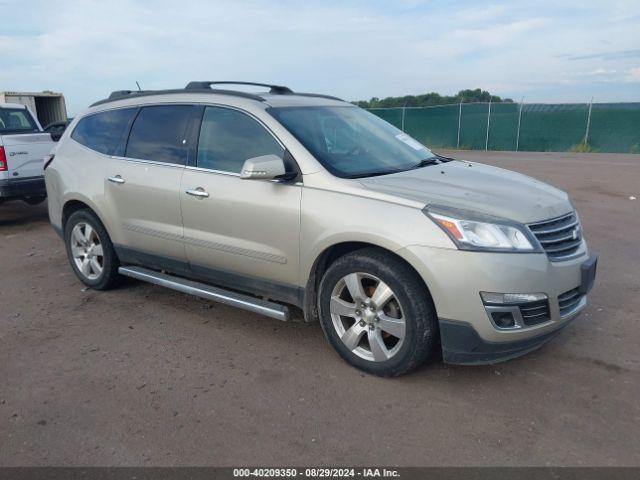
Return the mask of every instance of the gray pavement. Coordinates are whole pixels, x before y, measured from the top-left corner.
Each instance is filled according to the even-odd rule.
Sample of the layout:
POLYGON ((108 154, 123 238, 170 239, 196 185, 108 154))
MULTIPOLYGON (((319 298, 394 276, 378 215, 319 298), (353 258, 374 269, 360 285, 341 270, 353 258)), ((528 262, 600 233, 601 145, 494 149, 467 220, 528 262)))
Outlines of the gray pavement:
POLYGON ((449 155, 510 168, 541 179, 569 191, 580 214, 591 249, 600 255, 599 274, 587 311, 551 343, 528 356, 499 365, 484 367, 454 367, 435 362, 399 379, 382 379, 365 375, 343 363, 325 341, 318 325, 284 323, 131 280, 121 289, 101 293, 84 289, 68 267, 62 242, 49 227, 45 209, 16 202, 0 205, 0 465, 394 465, 640 465, 640 200, 630 200, 630 196, 640 197, 640 155, 566 154, 490 152, 442 152, 449 155))

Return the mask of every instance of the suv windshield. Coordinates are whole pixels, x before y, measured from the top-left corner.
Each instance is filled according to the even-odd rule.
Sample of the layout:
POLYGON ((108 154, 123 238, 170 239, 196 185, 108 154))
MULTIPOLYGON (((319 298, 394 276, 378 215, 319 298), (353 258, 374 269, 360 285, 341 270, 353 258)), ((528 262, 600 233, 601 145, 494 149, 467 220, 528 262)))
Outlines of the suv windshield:
POLYGON ((0 134, 23 133, 38 132, 38 129, 35 123, 29 114, 24 109, 4 108, 0 108, 0 134))
POLYGON ((417 141, 378 117, 355 106, 343 106, 327 107, 316 106, 312 107, 273 107, 267 110, 286 128, 334 175, 345 178, 355 178, 394 173, 429 164, 424 160, 437 159, 432 152, 417 141))

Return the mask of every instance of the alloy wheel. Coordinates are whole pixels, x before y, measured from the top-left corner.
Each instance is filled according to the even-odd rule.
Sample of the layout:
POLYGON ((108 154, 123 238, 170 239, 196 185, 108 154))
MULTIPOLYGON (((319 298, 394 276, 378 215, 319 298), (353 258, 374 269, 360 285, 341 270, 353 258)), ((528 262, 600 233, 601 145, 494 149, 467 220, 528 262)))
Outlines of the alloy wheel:
POLYGON ((92 226, 85 222, 81 222, 74 225, 71 235, 71 253, 76 266, 83 276, 89 280, 96 280, 102 274, 104 267, 104 258, 103 247, 96 231, 92 226))
POLYGON ((355 272, 345 276, 337 282, 331 294, 330 311, 333 325, 339 337, 345 346, 356 355, 366 360, 377 362, 387 361, 397 354, 403 343, 406 332, 406 324, 401 304, 393 290, 385 283, 373 275, 362 272, 355 272))

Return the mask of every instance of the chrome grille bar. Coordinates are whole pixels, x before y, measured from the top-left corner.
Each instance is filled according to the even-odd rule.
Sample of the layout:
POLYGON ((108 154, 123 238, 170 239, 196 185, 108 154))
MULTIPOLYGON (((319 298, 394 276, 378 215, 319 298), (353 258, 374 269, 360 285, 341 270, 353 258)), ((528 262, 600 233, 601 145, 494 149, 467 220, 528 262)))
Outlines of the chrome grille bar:
POLYGON ((582 234, 580 224, 574 211, 571 213, 545 221, 532 223, 527 226, 540 243, 551 261, 559 261, 569 257, 578 251, 582 243, 582 234))
POLYGON ((584 295, 580 294, 579 288, 575 288, 571 290, 563 293, 558 296, 558 304, 561 317, 566 316, 570 314, 583 303, 584 295))

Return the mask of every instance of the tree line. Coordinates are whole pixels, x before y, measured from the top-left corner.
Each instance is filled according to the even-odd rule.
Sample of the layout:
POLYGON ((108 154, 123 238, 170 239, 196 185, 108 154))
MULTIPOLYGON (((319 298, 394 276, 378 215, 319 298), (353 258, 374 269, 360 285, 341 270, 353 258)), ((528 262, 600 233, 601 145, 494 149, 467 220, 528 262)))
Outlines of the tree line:
POLYGON ((458 103, 489 102, 514 102, 509 98, 502 98, 496 95, 492 95, 487 91, 478 88, 461 90, 454 96, 441 95, 435 92, 418 95, 409 95, 398 97, 388 97, 381 99, 373 96, 370 100, 363 100, 352 102, 362 108, 379 108, 402 107, 420 107, 458 103))

